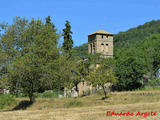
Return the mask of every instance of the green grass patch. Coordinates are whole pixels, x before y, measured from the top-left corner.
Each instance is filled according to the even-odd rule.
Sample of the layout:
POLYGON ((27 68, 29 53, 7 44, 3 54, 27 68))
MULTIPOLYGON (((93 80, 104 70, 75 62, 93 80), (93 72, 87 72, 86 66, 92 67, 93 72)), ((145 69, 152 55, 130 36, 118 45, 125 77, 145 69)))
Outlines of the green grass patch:
POLYGON ((0 97, 0 109, 2 109, 6 107, 7 106, 14 104, 16 101, 15 102, 15 97, 9 94, 3 95, 5 94, 1 94, 0 97))

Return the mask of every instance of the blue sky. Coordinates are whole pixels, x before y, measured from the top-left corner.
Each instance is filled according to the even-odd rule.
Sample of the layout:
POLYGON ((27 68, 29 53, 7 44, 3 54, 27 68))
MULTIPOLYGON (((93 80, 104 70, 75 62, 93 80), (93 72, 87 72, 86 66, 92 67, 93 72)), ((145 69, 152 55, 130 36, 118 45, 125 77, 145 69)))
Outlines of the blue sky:
POLYGON ((0 22, 7 22, 12 25, 14 16, 19 16, 24 17, 28 19, 35 18, 40 18, 44 20, 49 14, 52 18, 52 20, 56 26, 56 27, 60 32, 64 28, 65 20, 69 20, 71 24, 73 33, 74 46, 78 46, 82 44, 87 42, 87 35, 100 29, 102 29, 112 33, 116 34, 121 31, 125 31, 130 28, 135 27, 149 21, 154 20, 160 19, 160 0, 1 0, 0 3, 1 4, 0 9, 0 22))

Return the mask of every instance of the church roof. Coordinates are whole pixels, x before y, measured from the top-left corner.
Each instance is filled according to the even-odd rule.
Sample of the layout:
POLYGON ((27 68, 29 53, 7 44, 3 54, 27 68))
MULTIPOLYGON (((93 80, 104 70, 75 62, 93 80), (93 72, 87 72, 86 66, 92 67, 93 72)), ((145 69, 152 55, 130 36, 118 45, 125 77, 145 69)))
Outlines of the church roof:
POLYGON ((113 34, 103 30, 99 30, 95 32, 89 35, 89 36, 95 34, 104 34, 109 35, 113 35, 113 34))

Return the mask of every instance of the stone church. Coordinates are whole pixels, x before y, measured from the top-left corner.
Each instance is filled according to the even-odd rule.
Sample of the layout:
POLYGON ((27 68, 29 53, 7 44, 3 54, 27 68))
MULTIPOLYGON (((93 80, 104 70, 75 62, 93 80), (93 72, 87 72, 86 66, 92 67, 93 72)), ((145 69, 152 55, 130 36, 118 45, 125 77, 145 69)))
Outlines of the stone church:
MULTIPOLYGON (((113 57, 113 36, 115 36, 111 33, 107 32, 103 30, 99 30, 89 35, 88 36, 88 53, 95 55, 93 54, 98 53, 99 53, 103 56, 101 57, 113 57)), ((95 93, 95 88, 90 85, 89 87, 86 82, 82 82, 78 84, 79 93, 76 92, 74 87, 73 89, 72 87, 72 90, 67 90, 64 92, 64 96, 68 96, 68 95, 73 97, 77 97, 79 94, 79 96, 83 95, 87 95, 91 93, 95 93)))

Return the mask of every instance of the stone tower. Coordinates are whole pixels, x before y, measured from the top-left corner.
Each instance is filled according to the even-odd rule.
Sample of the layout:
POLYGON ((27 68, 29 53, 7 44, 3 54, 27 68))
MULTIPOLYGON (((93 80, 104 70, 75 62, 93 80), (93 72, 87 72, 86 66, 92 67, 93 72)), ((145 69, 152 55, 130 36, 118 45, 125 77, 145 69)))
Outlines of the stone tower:
POLYGON ((99 53, 104 57, 113 57, 113 34, 105 31, 103 30, 99 30, 89 35, 88 36, 88 53, 95 54, 95 53, 99 53))

